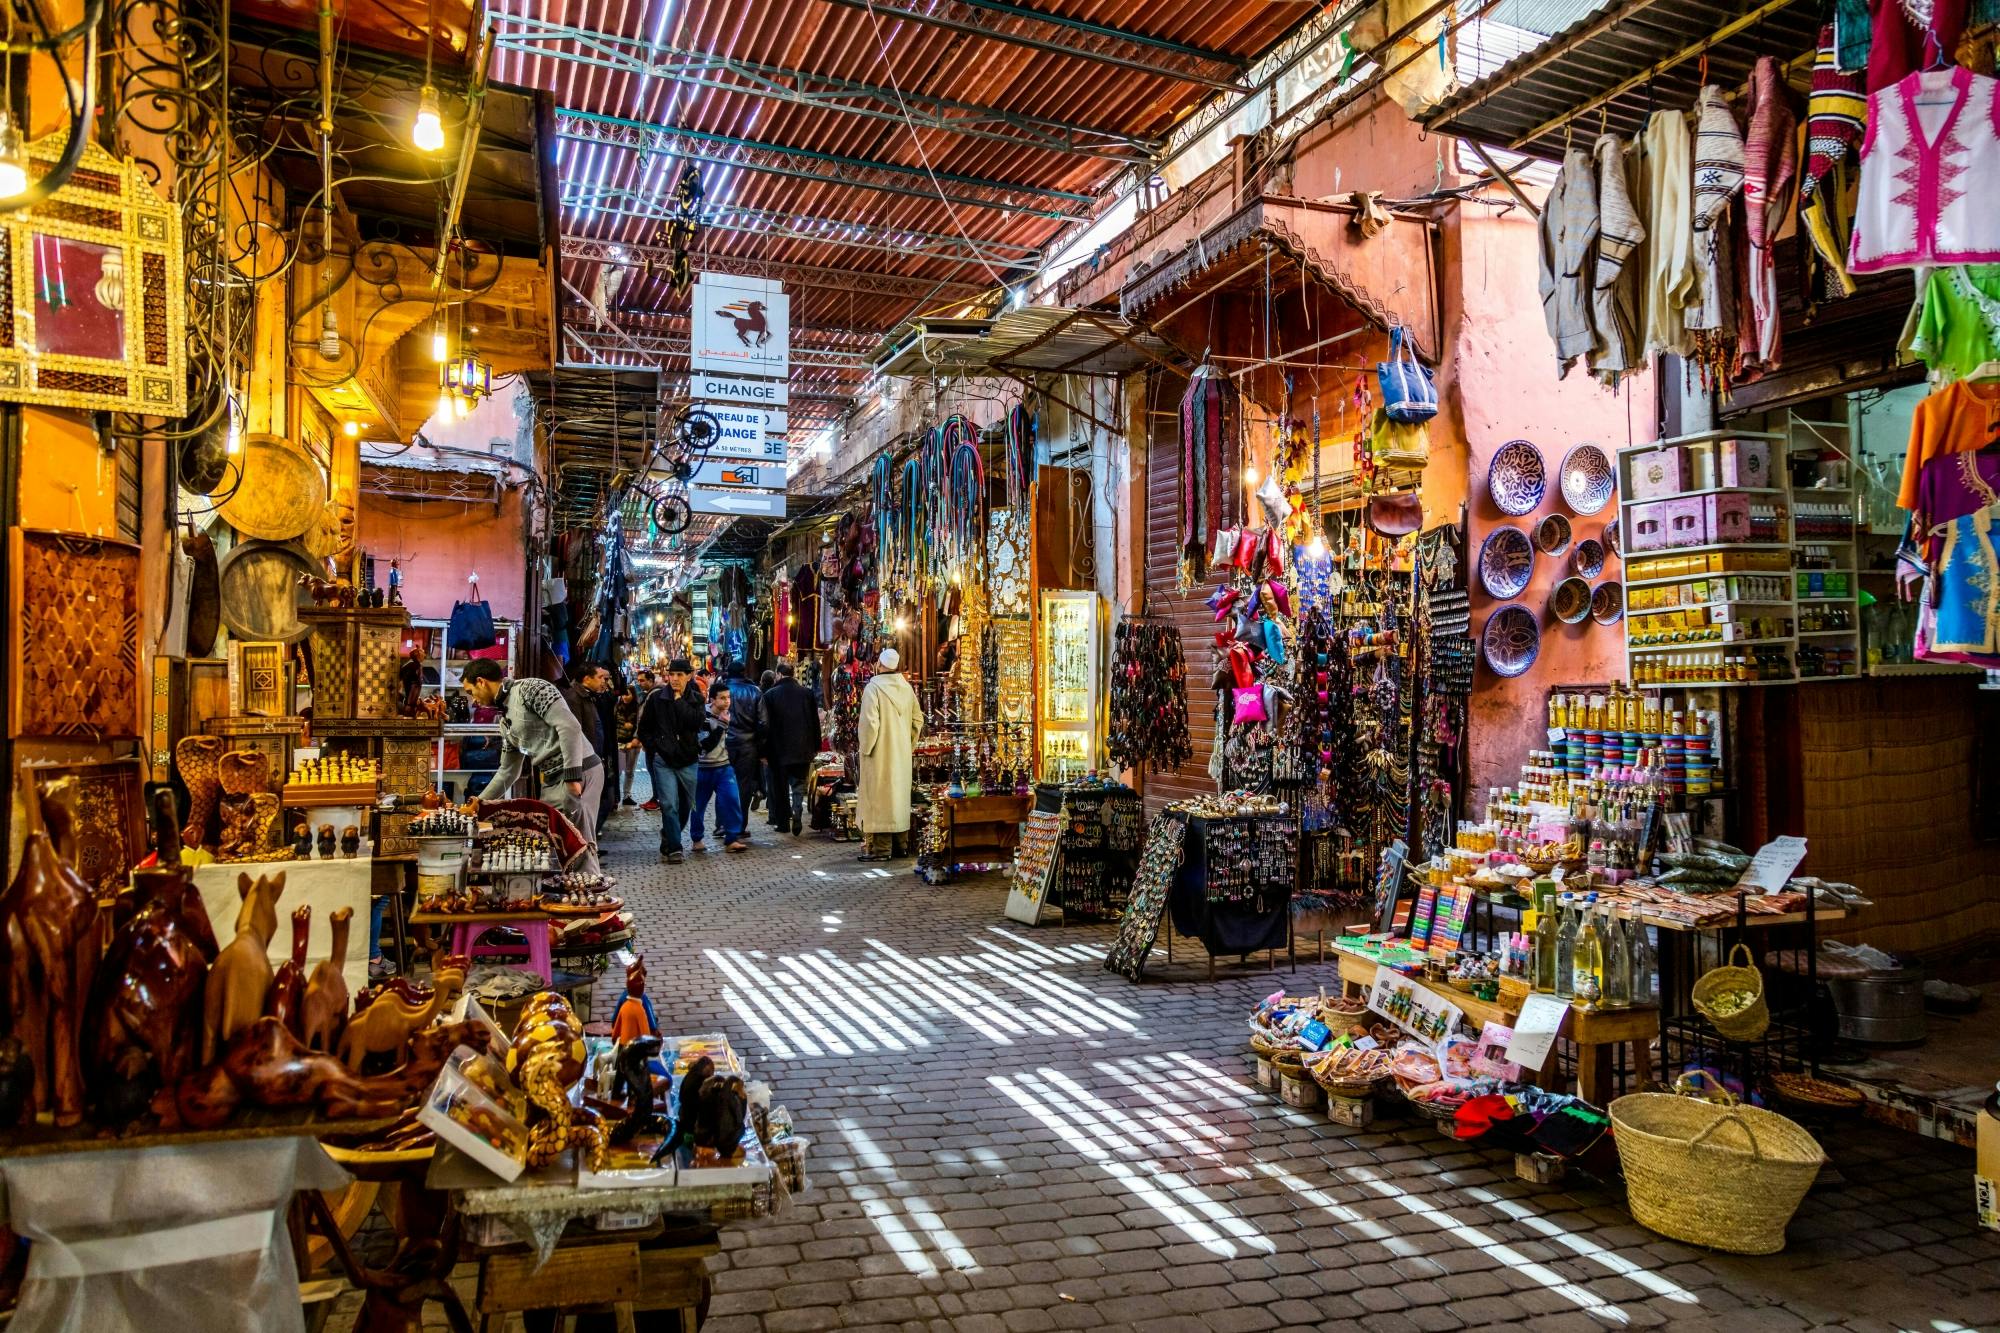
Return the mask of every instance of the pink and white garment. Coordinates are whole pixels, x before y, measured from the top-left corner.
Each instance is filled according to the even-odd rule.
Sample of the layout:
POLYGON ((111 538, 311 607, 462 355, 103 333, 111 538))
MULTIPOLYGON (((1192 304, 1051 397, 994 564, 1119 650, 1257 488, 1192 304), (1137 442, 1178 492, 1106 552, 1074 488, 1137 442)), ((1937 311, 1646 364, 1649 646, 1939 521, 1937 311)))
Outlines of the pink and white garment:
POLYGON ((2000 208, 1994 207, 1993 183, 2000 180, 2000 81, 1961 68, 1920 71, 1869 95, 1869 121, 1861 152, 1861 175, 1849 263, 1850 272, 1859 274, 1913 266, 2000 263, 2000 208))

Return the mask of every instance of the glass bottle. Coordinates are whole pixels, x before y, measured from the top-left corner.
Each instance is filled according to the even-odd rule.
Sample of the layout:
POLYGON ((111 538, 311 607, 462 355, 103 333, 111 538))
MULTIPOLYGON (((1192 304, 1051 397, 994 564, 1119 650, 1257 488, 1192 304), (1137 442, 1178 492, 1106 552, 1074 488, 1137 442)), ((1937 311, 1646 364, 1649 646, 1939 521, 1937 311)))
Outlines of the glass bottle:
POLYGON ((1638 907, 1633 907, 1630 914, 1629 925, 1632 974, 1631 993, 1634 1003, 1643 1005, 1652 1003, 1657 962, 1649 928, 1641 918, 1638 907))
POLYGON ((1605 910, 1604 1004, 1608 1009, 1624 1009, 1632 1006, 1632 958, 1629 932, 1616 907, 1608 906, 1605 910))
POLYGON ((1560 896, 1557 912, 1559 918, 1555 946, 1555 975, 1553 979, 1553 992, 1559 998, 1566 1000, 1574 998, 1575 953, 1577 938, 1577 927, 1573 894, 1565 893, 1560 896))
POLYGON ((1603 994, 1604 948, 1593 895, 1588 895, 1578 908, 1580 923, 1574 939, 1573 952, 1574 977, 1571 990, 1581 1008, 1592 1009, 1600 1007, 1603 994))
POLYGON ((1543 994, 1555 991, 1557 946, 1557 914, 1552 902, 1537 912, 1534 927, 1534 990, 1543 994))

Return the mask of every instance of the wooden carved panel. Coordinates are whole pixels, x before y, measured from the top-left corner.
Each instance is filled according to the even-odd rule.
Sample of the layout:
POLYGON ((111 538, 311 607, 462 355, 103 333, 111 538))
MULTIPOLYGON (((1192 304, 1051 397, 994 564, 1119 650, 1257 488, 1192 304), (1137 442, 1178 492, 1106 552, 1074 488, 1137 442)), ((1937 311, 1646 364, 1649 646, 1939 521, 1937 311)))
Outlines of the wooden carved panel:
POLYGON ((101 741, 139 739, 142 698, 149 684, 141 680, 139 644, 139 545, 73 534, 16 527, 9 534, 9 576, 16 615, 9 628, 10 675, 9 728, 13 736, 101 741))

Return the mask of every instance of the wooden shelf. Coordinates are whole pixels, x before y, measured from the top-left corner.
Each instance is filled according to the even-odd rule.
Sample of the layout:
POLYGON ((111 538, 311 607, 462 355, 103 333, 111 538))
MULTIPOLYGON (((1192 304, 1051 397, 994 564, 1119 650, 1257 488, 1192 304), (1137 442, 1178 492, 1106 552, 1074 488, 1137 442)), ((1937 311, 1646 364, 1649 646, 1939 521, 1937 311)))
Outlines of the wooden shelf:
POLYGON ((1767 495, 1783 496, 1789 493, 1782 488, 1759 488, 1728 486, 1718 486, 1640 499, 1629 500, 1621 499, 1620 504, 1622 508, 1662 501, 1701 497, 1723 494, 1767 495))
POLYGON ((1750 647, 1788 644, 1794 641, 1793 635, 1728 641, 1720 640, 1707 640, 1668 644, 1643 644, 1627 642, 1627 653, 1650 653, 1750 647))

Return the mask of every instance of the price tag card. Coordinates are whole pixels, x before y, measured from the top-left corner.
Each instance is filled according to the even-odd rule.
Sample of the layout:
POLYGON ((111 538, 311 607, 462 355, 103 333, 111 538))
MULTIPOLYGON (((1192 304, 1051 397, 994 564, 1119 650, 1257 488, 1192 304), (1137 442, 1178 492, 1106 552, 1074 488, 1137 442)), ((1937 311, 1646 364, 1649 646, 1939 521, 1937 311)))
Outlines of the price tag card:
POLYGON ((1521 1012, 1513 1026, 1512 1038, 1506 1049, 1507 1059, 1528 1071, 1538 1071, 1543 1068, 1570 1010, 1570 1004, 1552 994, 1532 994, 1524 1001, 1521 1012))

